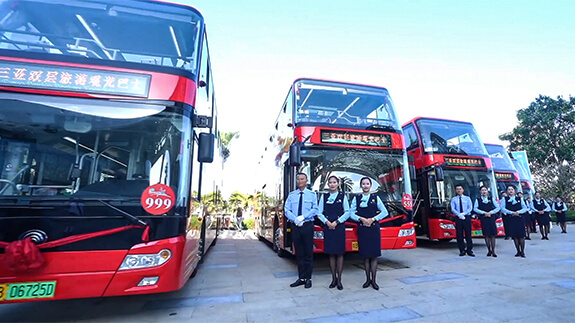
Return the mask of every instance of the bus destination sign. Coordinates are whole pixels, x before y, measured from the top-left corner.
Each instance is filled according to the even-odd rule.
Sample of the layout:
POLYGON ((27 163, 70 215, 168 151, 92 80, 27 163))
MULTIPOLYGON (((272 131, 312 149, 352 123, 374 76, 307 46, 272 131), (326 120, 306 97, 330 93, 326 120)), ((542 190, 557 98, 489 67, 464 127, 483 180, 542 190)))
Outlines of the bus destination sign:
POLYGON ((514 180, 515 178, 515 176, 511 173, 507 173, 495 172, 495 178, 498 180, 514 180))
POLYGON ((53 90, 60 90, 77 92, 144 97, 148 96, 151 79, 151 75, 135 73, 120 72, 86 68, 82 68, 15 62, 4 61, 0 60, 0 86, 9 86, 53 90))
POLYGON ((336 144, 353 145, 367 146, 382 147, 392 147, 391 135, 387 134, 368 133, 362 132, 349 131, 327 130, 321 130, 321 142, 324 143, 336 144))
POLYGON ((448 166, 454 166, 475 167, 485 167, 485 163, 483 159, 481 158, 470 158, 450 157, 444 157, 445 164, 448 166))

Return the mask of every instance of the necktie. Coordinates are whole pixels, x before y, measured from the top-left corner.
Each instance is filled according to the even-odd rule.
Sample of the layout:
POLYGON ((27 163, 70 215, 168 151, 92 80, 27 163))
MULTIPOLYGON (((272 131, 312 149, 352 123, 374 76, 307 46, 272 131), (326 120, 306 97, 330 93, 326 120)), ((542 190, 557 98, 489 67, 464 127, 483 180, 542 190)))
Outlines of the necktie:
POLYGON ((463 211, 462 198, 460 195, 459 199, 459 203, 460 213, 463 213, 463 211))
POLYGON ((298 208, 298 212, 297 216, 302 215, 303 211, 302 213, 303 205, 303 194, 305 193, 301 192, 300 193, 298 208))

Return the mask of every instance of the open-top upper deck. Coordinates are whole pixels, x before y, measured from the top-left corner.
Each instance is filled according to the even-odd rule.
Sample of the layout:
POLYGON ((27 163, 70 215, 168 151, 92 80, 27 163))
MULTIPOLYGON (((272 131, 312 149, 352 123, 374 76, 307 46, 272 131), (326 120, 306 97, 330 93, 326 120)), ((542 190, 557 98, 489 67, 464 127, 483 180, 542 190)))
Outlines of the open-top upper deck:
POLYGON ((101 63, 115 66, 134 67, 128 63, 142 64, 155 67, 173 67, 196 74, 199 64, 200 35, 203 29, 203 19, 199 12, 190 7, 153 1, 130 0, 92 0, 88 1, 68 0, 5 0, 0 2, 0 49, 20 52, 25 57, 35 54, 46 54, 68 57, 62 59, 77 62, 101 63))

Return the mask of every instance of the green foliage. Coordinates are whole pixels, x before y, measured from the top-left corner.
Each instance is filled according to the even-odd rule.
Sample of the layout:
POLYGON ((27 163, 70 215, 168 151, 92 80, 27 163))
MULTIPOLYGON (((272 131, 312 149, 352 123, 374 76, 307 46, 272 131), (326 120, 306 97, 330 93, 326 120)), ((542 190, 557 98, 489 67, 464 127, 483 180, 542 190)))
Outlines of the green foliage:
POLYGON ((239 132, 220 132, 220 134, 222 149, 223 161, 225 162, 230 155, 230 146, 232 141, 240 136, 239 132))
POLYGON ((575 194, 575 98, 570 96, 567 101, 560 96, 556 99, 541 95, 527 107, 517 112, 518 125, 510 132, 499 136, 500 140, 509 141, 509 151, 526 150, 530 163, 530 168, 534 178, 535 186, 545 197, 563 196, 566 202, 573 202, 575 194))
MULTIPOLYGON (((566 221, 575 221, 575 211, 567 211, 566 214, 566 221)), ((556 214, 553 212, 551 212, 551 220, 554 224, 556 222, 557 218, 556 219, 556 214)))
POLYGON ((244 227, 250 230, 253 230, 254 228, 254 219, 250 219, 252 218, 244 220, 243 219, 243 223, 242 221, 244 227))

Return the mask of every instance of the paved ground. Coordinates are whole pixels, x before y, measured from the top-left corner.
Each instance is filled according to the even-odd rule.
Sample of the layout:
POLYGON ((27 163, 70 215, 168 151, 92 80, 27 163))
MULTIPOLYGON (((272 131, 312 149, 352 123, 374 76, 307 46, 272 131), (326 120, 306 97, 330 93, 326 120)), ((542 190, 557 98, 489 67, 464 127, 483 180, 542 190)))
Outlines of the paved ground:
POLYGON ((294 258, 278 258, 269 246, 257 240, 251 232, 225 231, 207 257, 196 276, 179 292, 155 295, 0 305, 0 321, 15 321, 150 322, 192 321, 199 322, 381 322, 570 322, 575 315, 575 226, 571 225, 569 234, 559 234, 558 228, 554 227, 549 241, 541 241, 539 235, 534 235, 534 240, 527 241, 526 259, 516 258, 512 241, 497 240, 498 258, 486 257, 486 249, 482 239, 475 239, 475 257, 459 257, 455 242, 439 244, 420 240, 417 249, 401 251, 383 251, 378 274, 379 291, 361 288, 365 278, 361 265, 362 261, 357 255, 346 255, 343 279, 344 290, 328 289, 331 278, 325 256, 316 257, 313 287, 309 289, 288 287, 296 279, 296 267, 294 258))

